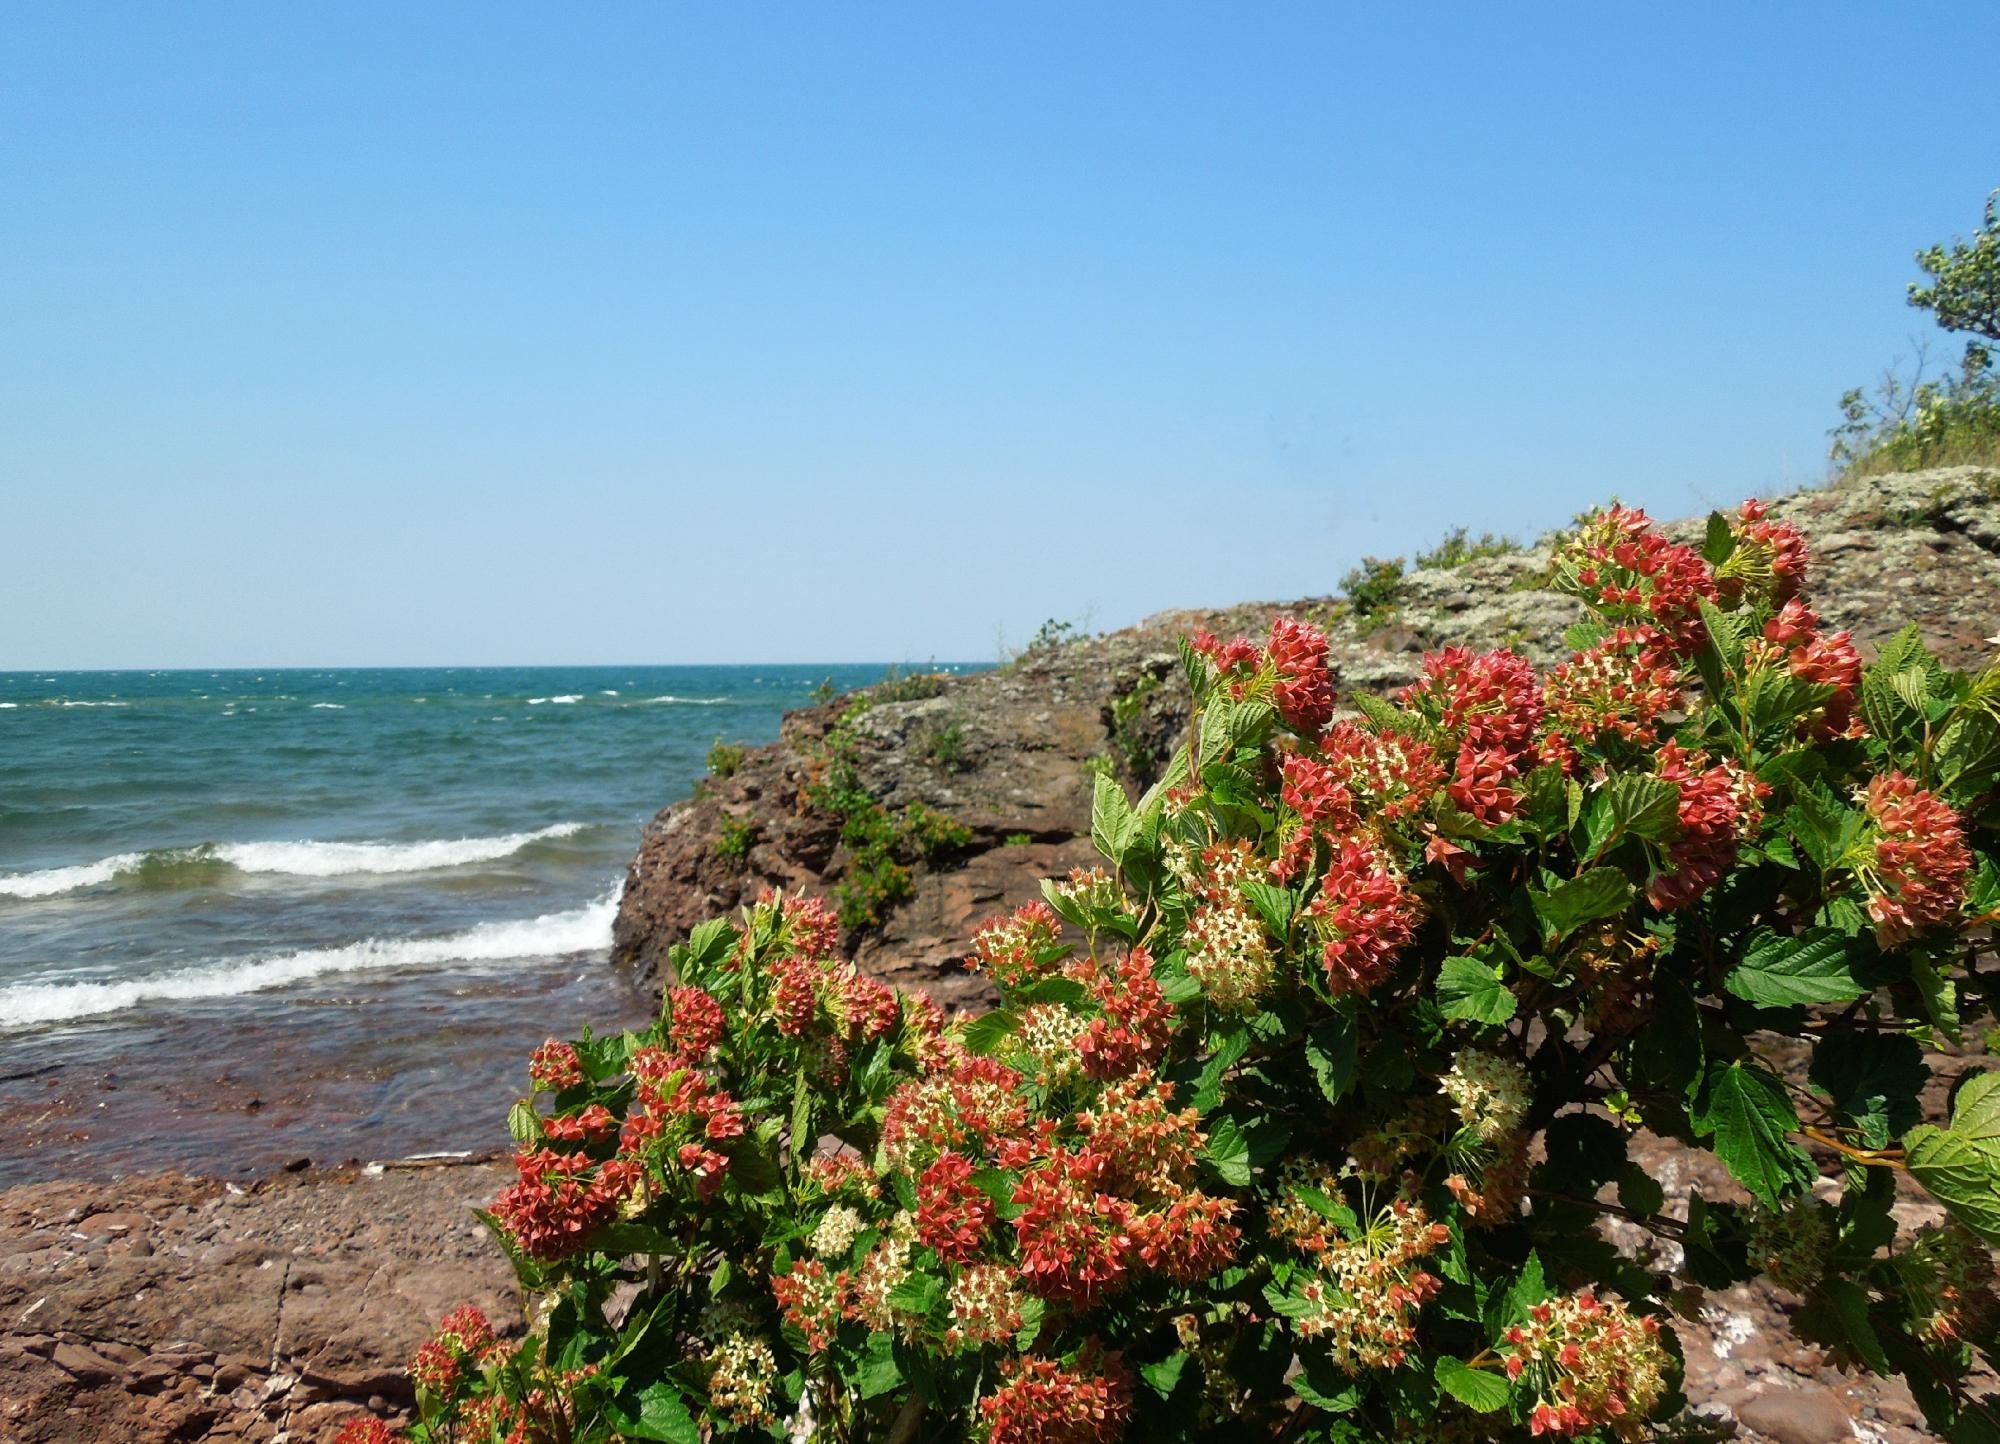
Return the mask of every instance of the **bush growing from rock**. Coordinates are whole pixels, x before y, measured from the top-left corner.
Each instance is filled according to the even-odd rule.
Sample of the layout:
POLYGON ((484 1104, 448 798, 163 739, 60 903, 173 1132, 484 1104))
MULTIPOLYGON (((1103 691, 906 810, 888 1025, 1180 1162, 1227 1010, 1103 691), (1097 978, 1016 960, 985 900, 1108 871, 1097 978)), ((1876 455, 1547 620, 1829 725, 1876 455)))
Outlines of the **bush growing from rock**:
POLYGON ((419 1439, 923 1441, 1642 1439, 1659 1433, 1680 1407, 1673 1310, 1760 1272, 1803 1295, 1799 1328, 1855 1367, 1904 1374, 1941 1438, 2000 1439, 1965 1375, 1997 1342, 1991 1243, 2000 1240, 2000 1073, 1974 1072, 1943 1115, 1924 1116, 1924 1044, 1992 1011, 1987 977, 1964 966, 2000 908, 1992 791, 2000 769, 2000 672, 1950 674, 1905 632, 1869 667, 1806 604, 1803 538, 1750 503, 1687 548, 1623 507, 1597 513, 1558 550, 1554 580, 1590 605, 1569 660, 1542 676, 1512 652, 1441 651, 1397 700, 1336 696, 1322 637, 1284 620, 1262 642, 1195 637, 1182 652, 1195 721, 1162 781, 1137 802, 1099 773, 1093 836, 1105 859, 974 934, 968 962, 998 986, 1001 1007, 966 1020, 856 973, 818 900, 773 895, 679 945, 659 1021, 643 1033, 549 1044, 533 1059, 534 1094, 511 1113, 519 1175, 488 1217, 537 1304, 526 1340, 505 1344, 460 1315, 421 1360, 419 1439), (1714 1150, 1743 1192, 1673 1211, 1627 1150, 1640 1127, 1714 1150), (1890 1211, 1905 1177, 1945 1205, 1945 1225, 1907 1232, 1890 1211), (1612 1215, 1652 1233, 1658 1249, 1622 1255, 1597 1226, 1612 1215), (1801 1078, 1766 1061, 1785 1039, 1810 1058, 1801 1078))

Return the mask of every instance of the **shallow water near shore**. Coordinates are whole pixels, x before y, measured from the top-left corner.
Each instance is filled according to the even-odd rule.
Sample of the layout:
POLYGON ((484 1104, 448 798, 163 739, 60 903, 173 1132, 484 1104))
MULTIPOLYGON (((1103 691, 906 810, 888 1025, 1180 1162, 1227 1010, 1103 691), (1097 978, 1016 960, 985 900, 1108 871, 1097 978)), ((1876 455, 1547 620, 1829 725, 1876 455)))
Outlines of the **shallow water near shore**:
POLYGON ((506 1100, 523 1086, 525 1053, 548 1034, 631 1026, 651 1009, 605 962, 619 884, 646 818, 698 781, 713 738, 760 742, 826 678, 842 690, 880 679, 882 665, 835 666, 0 674, 0 1102, 15 1125, 0 1135, 0 1184, 171 1166, 242 1176, 305 1157, 322 1162, 503 1146, 506 1100))

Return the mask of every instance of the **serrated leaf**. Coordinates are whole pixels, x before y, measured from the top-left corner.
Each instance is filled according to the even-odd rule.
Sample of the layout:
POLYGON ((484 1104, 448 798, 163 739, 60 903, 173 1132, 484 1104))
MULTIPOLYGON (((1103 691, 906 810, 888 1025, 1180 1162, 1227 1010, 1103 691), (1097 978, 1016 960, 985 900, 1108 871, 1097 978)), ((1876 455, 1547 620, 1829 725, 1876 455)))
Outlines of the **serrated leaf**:
POLYGON ((702 1444, 700 1427, 675 1386, 663 1380, 650 1384, 629 1401, 616 1402, 609 1409, 614 1427, 625 1437, 669 1444, 702 1444))
POLYGON ((911 1272, 889 1291, 888 1302, 893 1308, 920 1316, 929 1314, 945 1294, 943 1281, 932 1275, 920 1272, 911 1272))
POLYGON ((1759 1201, 1774 1207, 1785 1195, 1806 1191, 1819 1175, 1811 1157, 1788 1136, 1799 1129, 1799 1119, 1780 1079, 1758 1064, 1741 1061, 1711 1064, 1704 1097, 1691 1120, 1699 1137, 1714 1137, 1714 1151, 1736 1180, 1759 1201))
POLYGON ((1242 892, 1258 913, 1271 933, 1281 939, 1286 936, 1296 905, 1296 898, 1289 890, 1253 879, 1242 884, 1242 892))
POLYGON ((1170 1396, 1178 1385, 1190 1356, 1185 1350, 1178 1350, 1161 1360, 1140 1366, 1139 1372, 1142 1379, 1162 1398, 1170 1396))
POLYGON ((1993 1245, 2000 1246, 2000 1071, 1983 1071, 1966 1080, 1955 1097, 1949 1129, 1927 1124, 1912 1129, 1904 1136, 1905 1162, 1910 1172, 1959 1221, 1993 1245))
POLYGON ((525 1101, 517 1101, 510 1109, 507 1116, 507 1125, 510 1135, 517 1143, 526 1144, 535 1142, 542 1137, 543 1125, 541 1116, 531 1104, 525 1101))
POLYGON ((1500 1375, 1475 1369, 1456 1357, 1446 1355, 1438 1358, 1433 1371, 1437 1384, 1455 1399, 1478 1412, 1491 1413, 1506 1407, 1510 1394, 1510 1387, 1507 1380, 1500 1375))
POLYGON ((1718 567, 1727 561, 1736 548, 1736 534, 1727 517, 1721 511, 1712 511, 1707 518, 1703 547, 1701 553, 1703 558, 1712 567, 1718 567))
POLYGON ((1662 778, 1642 773, 1624 773, 1614 776, 1592 794, 1585 815, 1586 854, 1594 856, 1613 838, 1632 834, 1656 842, 1671 841, 1678 833, 1679 786, 1662 778))
POLYGON ((996 1009, 971 1020, 965 1027, 961 1038, 968 1051, 982 1055, 992 1053, 1014 1034, 1020 1024, 1019 1014, 1010 1009, 996 1009))
POLYGON ((1984 712, 1972 712, 1952 723, 1940 738, 1935 757, 1940 782, 1945 790, 1968 796, 1986 787, 2000 770, 2000 725, 1984 712))
POLYGON ((1616 868, 1599 867, 1557 884, 1546 892, 1530 889, 1531 900, 1545 930, 1553 936, 1563 936, 1584 923, 1622 913, 1633 903, 1636 894, 1628 878, 1616 868))
POLYGON ((1833 1033, 1819 1040, 1809 1066, 1809 1080, 1832 1100, 1835 1115, 1860 1131, 1865 1147, 1881 1149, 1921 1120, 1920 1094, 1931 1076, 1917 1042, 1908 1036, 1856 1032, 1833 1033))
POLYGON ((1122 863, 1130 844, 1135 815, 1122 784, 1104 772, 1094 774, 1091 838, 1098 851, 1116 866, 1122 863))
POLYGON ((1357 1040, 1353 1023, 1345 1017, 1337 1016, 1319 1023, 1309 1032, 1304 1045, 1306 1058, 1324 1097, 1331 1103, 1337 1103, 1353 1083, 1357 1060, 1357 1040))
POLYGON ((904 1374, 895 1357, 892 1335, 883 1333, 871 1334, 859 1366, 854 1375, 855 1387, 862 1398, 876 1398, 893 1390, 904 1384, 904 1374))
POLYGON ((1437 992, 1440 1008, 1447 1018, 1457 1021, 1470 1021, 1493 1025, 1504 1023, 1514 1016, 1518 1005, 1515 995, 1503 984, 1495 965, 1476 957, 1461 956, 1446 959, 1441 963, 1437 992))
POLYGON ((1771 1007, 1851 1001, 1866 995, 1870 989, 1854 977, 1854 966, 1858 953, 1865 960, 1870 951, 1859 937, 1850 937, 1830 928, 1813 928, 1788 938, 1764 927, 1753 933, 1740 962, 1724 980, 1727 991, 1758 1006, 1771 1007))
POLYGON ((1209 1139, 1202 1153, 1203 1160, 1223 1182, 1235 1187, 1247 1187, 1251 1180, 1251 1152, 1249 1142, 1242 1130, 1233 1120, 1225 1116, 1212 1121, 1208 1126, 1209 1139))

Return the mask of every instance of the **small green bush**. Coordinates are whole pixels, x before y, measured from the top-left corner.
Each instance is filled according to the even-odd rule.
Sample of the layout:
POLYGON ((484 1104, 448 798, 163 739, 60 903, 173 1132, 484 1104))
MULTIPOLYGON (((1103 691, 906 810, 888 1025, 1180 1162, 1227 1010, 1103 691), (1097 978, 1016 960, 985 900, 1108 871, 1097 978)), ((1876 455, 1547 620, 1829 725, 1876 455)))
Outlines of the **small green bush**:
POLYGON ((747 857, 753 844, 757 830, 756 823, 726 815, 721 823, 719 836, 715 844, 715 851, 720 856, 734 860, 741 860, 747 857))
POLYGON ((1476 538, 1471 537, 1464 526, 1452 528, 1433 548, 1417 553, 1414 565, 1421 570, 1453 569, 1473 560, 1510 554, 1520 550, 1520 544, 1515 539, 1484 531, 1476 538))
POLYGON ((1347 599, 1351 618, 1358 630, 1364 635, 1376 630, 1393 616, 1402 599, 1405 564, 1402 558, 1383 559, 1365 556, 1360 565, 1347 572, 1341 580, 1341 588, 1347 599))
POLYGON ((718 778, 729 778, 739 770, 747 755, 747 748, 740 744, 728 743, 717 735, 708 751, 706 761, 708 772, 718 778))
POLYGON ((960 721, 953 719, 927 730, 919 740, 919 753, 930 764, 948 772, 962 771, 970 764, 963 725, 960 721))

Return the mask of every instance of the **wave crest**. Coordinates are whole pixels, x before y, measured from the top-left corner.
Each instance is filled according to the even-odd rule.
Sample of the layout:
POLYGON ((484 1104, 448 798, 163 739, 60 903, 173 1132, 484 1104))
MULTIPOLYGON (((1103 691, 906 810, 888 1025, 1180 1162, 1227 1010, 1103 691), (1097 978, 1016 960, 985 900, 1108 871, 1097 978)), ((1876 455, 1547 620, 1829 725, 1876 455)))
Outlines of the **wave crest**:
POLYGON ((483 923, 457 933, 428 938, 368 939, 341 947, 305 950, 276 956, 224 962, 121 981, 15 985, 0 989, 0 1029, 60 1023, 125 1010, 148 1003, 195 1001, 228 997, 288 985, 326 974, 563 956, 609 949, 618 900, 616 891, 582 908, 525 919, 483 923))
POLYGON ((535 843, 571 836, 586 829, 584 823, 564 822, 534 830, 495 836, 411 842, 343 842, 291 841, 206 844, 198 847, 117 854, 92 863, 0 876, 0 896, 27 899, 44 898, 100 886, 137 873, 143 881, 170 882, 176 868, 200 873, 205 880, 218 863, 248 874, 277 874, 324 878, 350 875, 393 874, 435 870, 503 859, 535 843))

